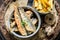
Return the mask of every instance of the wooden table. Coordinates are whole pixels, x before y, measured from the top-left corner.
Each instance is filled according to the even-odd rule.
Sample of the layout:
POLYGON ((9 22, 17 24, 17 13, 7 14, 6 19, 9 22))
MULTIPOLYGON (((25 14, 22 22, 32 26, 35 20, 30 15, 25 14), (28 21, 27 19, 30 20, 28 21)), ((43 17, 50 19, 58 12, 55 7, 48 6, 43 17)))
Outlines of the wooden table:
MULTIPOLYGON (((2 11, 1 9, 0 12, 0 30, 1 30, 3 34, 6 39, 7 40, 16 40, 16 39, 12 37, 13 36, 9 34, 5 27, 4 22, 4 18, 5 12, 3 10, 2 12, 3 8, 1 6, 0 8, 2 8, 2 11)), ((59 28, 60 24, 60 11, 59 4, 56 2, 56 8, 58 12, 59 19, 58 24, 55 30, 55 34, 54 35, 52 39, 51 37, 51 40, 55 38, 60 31, 60 26, 59 28)), ((60 0, 56 0, 59 2, 60 2, 60 0)), ((38 38, 37 40, 39 40, 38 38)), ((1 1, 0 0, 0 2, 1 2, 1 1)), ((1 4, 0 3, 0 5, 1 5, 1 4)))

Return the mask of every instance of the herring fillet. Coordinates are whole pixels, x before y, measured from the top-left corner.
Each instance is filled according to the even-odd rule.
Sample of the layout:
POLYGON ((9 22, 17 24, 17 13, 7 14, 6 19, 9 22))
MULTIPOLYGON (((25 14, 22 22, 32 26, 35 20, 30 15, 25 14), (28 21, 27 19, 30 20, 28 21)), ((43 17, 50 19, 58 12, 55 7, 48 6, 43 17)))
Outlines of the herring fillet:
POLYGON ((25 27, 27 31, 35 32, 36 30, 35 26, 33 25, 27 17, 25 13, 23 8, 19 8, 19 12, 23 21, 24 23, 25 21, 25 27))
POLYGON ((17 25, 19 32, 23 35, 27 35, 25 28, 22 26, 20 16, 18 14, 18 10, 16 6, 14 6, 15 12, 14 13, 15 21, 17 25))

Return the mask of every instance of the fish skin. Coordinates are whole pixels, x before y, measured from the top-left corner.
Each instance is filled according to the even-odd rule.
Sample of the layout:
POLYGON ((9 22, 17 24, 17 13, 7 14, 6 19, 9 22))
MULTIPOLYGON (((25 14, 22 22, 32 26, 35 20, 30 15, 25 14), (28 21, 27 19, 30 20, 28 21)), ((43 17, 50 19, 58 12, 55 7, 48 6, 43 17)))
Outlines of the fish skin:
POLYGON ((33 25, 27 17, 25 13, 23 8, 19 8, 19 12, 23 21, 23 23, 24 21, 26 25, 25 26, 26 30, 28 31, 35 32, 36 30, 35 26, 33 25))

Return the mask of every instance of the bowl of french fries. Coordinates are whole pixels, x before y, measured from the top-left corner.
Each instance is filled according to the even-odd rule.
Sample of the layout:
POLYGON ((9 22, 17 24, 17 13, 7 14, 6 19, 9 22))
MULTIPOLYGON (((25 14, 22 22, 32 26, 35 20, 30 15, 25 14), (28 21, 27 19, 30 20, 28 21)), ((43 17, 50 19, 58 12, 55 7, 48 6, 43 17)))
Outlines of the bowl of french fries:
POLYGON ((54 0, 34 0, 33 5, 33 6, 38 12, 42 14, 46 14, 49 13, 52 9, 54 4, 54 0))
POLYGON ((38 31, 40 29, 41 21, 39 14, 37 13, 35 9, 30 6, 19 7, 16 5, 14 4, 16 3, 13 3, 9 5, 9 7, 6 12, 5 17, 5 22, 6 28, 8 31, 9 32, 16 37, 21 38, 26 38, 34 36, 38 31))

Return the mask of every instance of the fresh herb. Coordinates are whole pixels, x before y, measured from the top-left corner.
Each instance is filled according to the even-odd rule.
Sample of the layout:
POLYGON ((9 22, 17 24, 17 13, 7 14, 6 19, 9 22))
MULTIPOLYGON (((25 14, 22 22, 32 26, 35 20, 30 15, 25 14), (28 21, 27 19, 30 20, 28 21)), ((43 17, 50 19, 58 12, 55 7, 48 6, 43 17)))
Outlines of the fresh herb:
POLYGON ((21 21, 22 25, 25 26, 25 22, 21 21))

